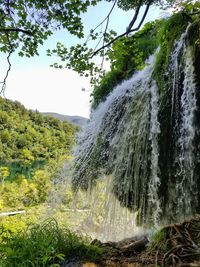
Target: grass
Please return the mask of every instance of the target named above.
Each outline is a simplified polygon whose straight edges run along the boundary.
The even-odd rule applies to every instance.
[[[55,219],[48,219],[42,223],[33,225],[29,227],[26,230],[10,235],[7,239],[5,233],[4,234],[3,242],[0,245],[0,267],[33,267],[60,266],[60,264],[63,260],[75,258],[83,262],[86,261],[91,261],[96,262],[101,258],[102,250],[95,245],[91,245],[89,239],[85,237],[81,236],[76,233],[70,231],[68,228],[59,226]]]

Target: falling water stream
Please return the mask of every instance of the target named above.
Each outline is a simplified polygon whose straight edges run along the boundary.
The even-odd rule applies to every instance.
[[[112,91],[105,101],[92,112],[90,121],[79,138],[79,144],[75,153],[75,162],[73,180],[74,188],[88,189],[90,192],[94,192],[99,179],[105,182],[105,193],[99,230],[99,236],[105,236],[100,239],[121,239],[128,236],[139,229],[136,225],[152,225],[157,226],[163,221],[170,221],[177,218],[185,218],[193,214],[198,206],[197,177],[194,173],[195,165],[195,152],[194,141],[196,137],[197,127],[195,123],[195,113],[197,109],[195,68],[192,50],[187,41],[189,25],[186,30],[175,44],[171,56],[171,62],[167,73],[168,79],[164,89],[171,97],[167,108],[165,102],[166,93],[162,93],[158,88],[154,79],[153,75],[157,51],[154,55],[149,58],[144,69],[133,74],[132,78],[121,83]],[[91,206],[95,207],[95,195],[93,195],[93,202],[90,198]],[[165,111],[169,113],[169,120],[164,120]],[[170,220],[166,217],[170,213]],[[91,217],[95,214],[91,211]]]

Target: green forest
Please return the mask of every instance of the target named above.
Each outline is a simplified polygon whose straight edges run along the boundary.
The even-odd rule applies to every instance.
[[[69,158],[71,154],[71,150],[75,143],[75,134],[79,129],[68,122],[63,122],[50,116],[45,116],[36,111],[28,110],[20,103],[11,101],[6,99],[0,98],[0,119],[1,123],[0,138],[0,181],[1,203],[0,207],[1,211],[5,210],[7,211],[12,208],[16,209],[34,205],[45,202],[49,192],[51,179],[59,167],[59,165]]]
[[[97,260],[101,254],[99,249],[95,246],[90,246],[90,240],[70,231],[68,227],[77,223],[80,218],[76,218],[77,222],[73,222],[74,217],[70,218],[71,213],[66,212],[62,215],[61,210],[62,206],[66,208],[71,208],[73,194],[66,177],[67,174],[61,174],[63,165],[70,164],[72,157],[72,150],[75,144],[76,135],[80,130],[79,126],[76,126],[66,121],[63,122],[51,116],[43,115],[40,112],[26,109],[22,104],[16,101],[13,101],[0,97],[0,142],[1,146],[0,169],[0,252],[1,256],[0,263],[0,267],[17,266],[60,266],[55,263],[65,259],[67,253],[72,256],[80,252],[80,258]],[[61,202],[57,205],[55,210],[50,206],[55,204],[50,197],[55,194],[61,198]],[[84,207],[83,196],[77,204],[77,207]],[[6,216],[6,213],[11,213],[17,214],[14,216]],[[31,253],[28,257],[27,252]],[[60,182],[55,182],[60,179]]]

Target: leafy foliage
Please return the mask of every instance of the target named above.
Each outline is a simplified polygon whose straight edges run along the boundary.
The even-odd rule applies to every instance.
[[[0,123],[1,121],[0,130],[0,160],[2,164],[6,162],[21,162],[26,166],[35,161],[54,159],[59,156],[69,154],[71,148],[74,144],[74,135],[77,129],[68,122],[63,122],[50,116],[43,116],[41,113],[25,109],[19,102],[14,102],[0,98]]]
[[[124,10],[127,10],[125,11],[136,8],[140,5],[142,6],[148,4],[149,2],[149,0],[131,0],[133,1],[127,0],[119,0],[117,4],[118,4],[118,6]],[[151,2],[153,3],[152,4],[158,3],[160,1],[155,0]],[[159,4],[161,4],[160,2]]]
[[[181,11],[191,15],[195,15],[196,13],[199,14],[200,10],[200,5],[199,1],[183,0],[181,1],[175,1],[175,6],[174,4],[175,12],[179,11],[177,12]]]
[[[88,0],[84,1],[78,0],[73,1],[53,0],[49,1],[31,0],[20,0],[10,1],[2,0],[0,3],[0,17],[1,21],[0,32],[0,52],[9,52],[19,49],[19,56],[25,56],[29,57],[34,55],[38,55],[38,46],[43,44],[43,43],[49,36],[53,34],[53,31],[58,30],[61,28],[66,29],[71,33],[79,37],[83,37],[83,26],[81,20],[81,14],[87,11],[88,6],[96,4],[98,0]]]
[[[156,80],[159,87],[162,88],[165,83],[165,76],[164,74],[169,64],[170,54],[175,41],[179,39],[182,33],[190,22],[198,20],[198,16],[192,17],[188,15],[191,10],[199,10],[197,5],[192,9],[190,4],[184,4],[184,12],[180,12],[175,14],[169,18],[164,20],[157,20],[151,23],[145,24],[143,28],[132,36],[128,37],[123,37],[115,42],[108,53],[108,56],[111,63],[111,70],[104,75],[98,84],[94,86],[93,97],[93,108],[95,108],[100,102],[105,100],[106,96],[112,91],[115,86],[123,80],[128,78],[136,71],[142,69],[145,65],[145,61],[155,50],[160,45],[160,50],[157,56],[156,64],[154,72],[154,77]],[[192,27],[189,35],[193,35],[197,39],[199,35],[197,31],[198,25]]]
[[[64,161],[68,159],[75,141],[75,134],[78,129],[67,122],[63,122],[50,116],[45,116],[37,112],[25,109],[20,103],[0,98],[0,185],[0,191],[1,199],[0,210],[7,208],[22,208],[39,204],[45,202],[47,198],[52,185],[51,179],[56,173]]]
[[[185,15],[185,13],[180,12],[176,14],[167,19],[160,32],[159,36],[160,50],[158,54],[154,71],[154,77],[156,80],[159,87],[160,88],[165,88],[164,83],[165,85],[165,72],[169,65],[170,55],[173,46],[176,40],[178,40],[183,32],[186,28],[188,24],[188,23],[191,19],[190,17]]]
[[[103,74],[102,68],[95,65],[93,59],[94,56],[99,55],[103,58],[109,58],[110,48],[113,43],[119,37],[116,32],[108,28],[109,21],[109,17],[116,3],[117,3],[118,7],[126,11],[131,9],[135,9],[135,17],[133,17],[133,22],[132,26],[129,25],[131,30],[139,14],[141,7],[145,5],[148,6],[155,4],[162,6],[164,5],[164,1],[154,0],[120,0],[116,1],[108,0],[108,2],[113,2],[113,6],[110,12],[100,24],[93,29],[91,29],[89,35],[83,44],[78,44],[68,49],[64,44],[58,43],[56,48],[52,50],[48,50],[48,55],[55,55],[59,57],[62,62],[53,64],[54,67],[59,68],[64,68],[66,67],[76,71],[82,75],[91,76],[91,82],[94,86],[98,82],[101,75],[97,75],[97,72]],[[169,0],[165,3],[171,4],[175,2],[175,0]],[[96,42],[93,49],[91,48],[90,41],[94,43]],[[123,42],[123,38],[119,39]],[[125,36],[125,33],[121,35],[124,36]],[[103,26],[105,21],[105,27]]]
[[[81,19],[82,14],[86,12],[89,6],[96,4],[102,0],[84,0],[86,1],[76,0],[72,1],[66,0],[37,1],[29,0],[25,0],[10,1],[2,0],[0,3],[0,16],[1,20],[0,33],[0,51],[8,54],[9,72],[11,66],[9,58],[11,53],[17,49],[19,56],[25,56],[30,57],[38,54],[38,47],[43,44],[46,39],[53,34],[54,30],[65,29],[79,38],[84,38],[83,29],[83,25]],[[83,75],[91,77],[91,83],[95,85],[103,73],[102,68],[94,64],[93,57],[98,54],[103,58],[109,58],[111,44],[116,40],[116,32],[108,28],[109,14],[97,27],[91,30],[88,37],[83,44],[78,44],[69,48],[63,44],[59,43],[53,51],[47,50],[47,55],[57,55],[62,61],[52,65],[57,68],[68,68],[74,70]],[[199,2],[195,0],[193,5],[190,0],[169,0],[165,1],[153,0],[120,0],[116,1],[108,0],[108,2],[114,2],[113,7],[117,3],[118,7],[126,11],[132,9],[136,9],[136,20],[143,5],[150,6],[154,4],[158,5],[162,7],[166,4],[170,6],[173,4],[177,10],[182,10],[187,13],[194,13],[199,12]],[[95,48],[91,49],[90,41],[96,41]],[[4,92],[7,75],[3,83],[2,92]],[[104,29],[99,30],[104,22],[106,22]],[[121,38],[121,44],[126,39]]]
[[[145,61],[155,50],[159,46],[158,36],[161,28],[164,22],[163,20],[157,20],[157,21],[145,24],[145,25],[142,29],[132,36],[128,37],[124,37],[115,42],[112,47],[108,55],[109,59],[111,63],[111,71],[110,71],[104,75],[99,84],[94,87],[93,98],[93,107],[95,108],[100,102],[104,100],[108,93],[112,91],[113,87],[115,86],[123,80],[128,78],[136,71],[142,69],[145,65]]]
[[[54,55],[58,57],[61,61],[60,63],[55,63],[50,66],[52,66],[56,68],[66,68],[71,69],[77,72],[82,76],[88,77],[89,75],[91,78],[91,84],[95,84],[98,82],[99,78],[103,72],[102,68],[97,66],[92,59],[93,57],[94,50],[87,45],[87,41],[86,43],[85,41],[83,45],[79,44],[72,46],[68,49],[64,44],[58,43],[57,44],[56,48],[52,50],[48,49],[47,51],[47,55],[50,56]],[[117,33],[112,30],[108,33],[104,34],[105,41],[109,42],[109,41],[113,40]],[[94,33],[94,30],[91,30],[89,37],[89,39],[95,40],[99,38],[101,39],[101,37],[102,33]],[[100,55],[104,57],[104,51],[101,51]]]
[[[8,177],[10,173],[9,172],[9,168],[7,167],[0,167],[0,182],[4,182],[4,180]]]
[[[28,267],[35,266],[60,266],[59,264],[65,259],[71,259],[75,257],[82,261],[87,260],[97,261],[100,257],[102,252],[100,248],[95,245],[90,245],[90,240],[70,231],[70,230],[64,227],[61,228],[53,218],[49,220],[45,221],[41,224],[37,224],[28,228],[27,230],[20,232],[16,234],[12,234],[9,238],[4,238],[4,241],[0,245],[0,264],[2,267],[6,266],[7,267],[20,267],[24,266]]]

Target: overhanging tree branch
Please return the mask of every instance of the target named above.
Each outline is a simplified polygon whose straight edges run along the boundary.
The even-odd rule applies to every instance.
[[[33,35],[33,32],[19,28],[0,28],[0,32],[6,32],[4,33],[13,32],[19,32],[29,35]]]
[[[117,2],[117,0],[115,0],[108,14],[101,23],[100,23],[96,26],[94,30],[95,30],[99,27],[107,20],[109,20],[109,18]]]
[[[138,17],[139,12],[142,4],[142,0],[140,0],[139,4],[136,9],[135,13],[129,25],[126,30],[126,33],[129,33],[136,21]]]
[[[137,28],[131,30],[130,28],[130,31],[127,33],[131,33],[131,32],[139,30],[143,23],[147,15],[152,2],[154,1],[150,1],[146,7],[145,11],[144,11],[142,19],[141,19],[139,24]]]
[[[109,23],[110,15],[111,14],[114,7],[117,1],[115,1],[115,2],[107,17],[107,20],[103,36],[103,47],[104,45],[106,36]],[[101,70],[103,67],[104,60],[105,54],[105,52],[103,48],[103,53],[101,65]]]
[[[100,22],[93,30],[93,32],[99,28],[106,20],[107,22],[107,24],[108,26],[109,19],[112,12],[117,2],[117,0],[115,0],[108,14],[103,20],[103,21]],[[85,43],[87,43],[89,39],[90,35],[87,37],[87,39]],[[107,30],[107,26],[106,27],[106,28],[104,32],[104,35]]]
[[[154,0],[151,0],[147,5],[142,17],[140,21],[140,22],[136,28],[132,29],[131,30],[130,26],[133,27],[137,19],[140,9],[141,8],[137,8],[136,12],[135,12],[134,16],[126,30],[127,31],[119,35],[113,39],[109,42],[102,46],[98,49],[92,54],[91,58],[95,56],[97,54],[102,50],[109,46],[122,37],[129,34],[130,33],[139,30],[145,19],[148,13],[150,7],[153,1]]]

